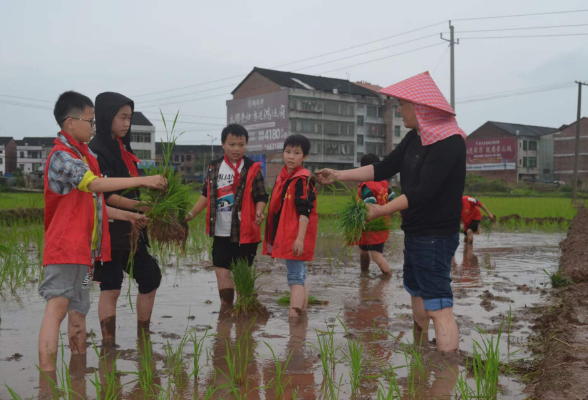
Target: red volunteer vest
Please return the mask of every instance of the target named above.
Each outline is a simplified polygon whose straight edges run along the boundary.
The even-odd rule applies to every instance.
[[[367,186],[370,191],[374,194],[377,204],[382,206],[387,204],[389,195],[388,191],[389,185],[387,181],[381,181],[379,182],[371,181],[360,184],[358,191],[358,198],[361,199],[361,191],[364,186]],[[357,244],[360,245],[370,245],[383,243],[387,241],[389,237],[389,230],[384,231],[374,232],[364,232],[361,238]],[[389,221],[389,216],[383,216],[387,221]]]
[[[254,180],[258,173],[261,167],[261,163],[257,162],[252,165],[247,172],[247,177],[242,198],[241,210],[240,233],[240,243],[243,244],[257,243],[261,242],[261,228],[255,224],[255,220],[256,208],[255,203],[251,195]],[[206,218],[207,222],[206,227],[206,231],[207,235],[210,235],[210,227],[213,222],[210,216],[211,200],[212,198],[210,181],[208,181],[207,186],[208,200]]]
[[[301,169],[290,178],[291,181],[286,192],[281,208],[281,212],[275,239],[271,252],[268,252],[268,239],[273,228],[273,213],[271,201],[269,210],[272,215],[268,215],[268,219],[264,236],[263,251],[263,255],[269,255],[273,258],[277,258],[308,261],[313,261],[318,227],[318,219],[316,198],[313,203],[313,208],[309,217],[309,221],[304,240],[304,252],[299,258],[293,254],[292,247],[298,235],[299,223],[299,216],[296,209],[295,201],[295,187],[298,180],[302,179],[306,180],[312,174],[306,169]],[[279,176],[274,186],[272,193],[272,202],[281,198],[283,187],[287,180],[282,180]],[[306,183],[303,187],[303,198],[308,198]]]
[[[481,220],[482,216],[478,206],[478,205],[482,204],[474,198],[469,196],[462,196],[462,211],[461,216],[464,228],[464,231],[466,231],[473,220]],[[473,202],[469,199],[474,200]]]
[[[84,192],[74,188],[67,195],[58,195],[49,190],[48,177],[49,162],[54,152],[59,151],[66,152],[76,159],[81,159],[77,153],[56,139],[56,143],[47,160],[44,176],[44,199],[45,203],[44,214],[45,235],[43,259],[43,266],[54,264],[67,264],[92,265],[92,236],[94,228],[95,214],[95,207],[92,193]],[[107,212],[104,202],[102,202],[103,212],[103,219],[101,247],[102,262],[111,261],[111,247]]]

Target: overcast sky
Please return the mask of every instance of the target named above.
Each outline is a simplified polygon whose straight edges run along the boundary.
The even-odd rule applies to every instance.
[[[301,0],[293,1],[134,1],[58,1],[3,0],[0,4],[0,136],[52,136],[58,131],[51,110],[59,93],[73,88],[93,98],[102,91],[117,91],[135,99],[137,111],[142,111],[156,124],[159,139],[163,129],[157,109],[170,114],[180,110],[180,129],[187,131],[180,142],[210,144],[207,134],[218,136],[225,121],[227,95],[254,66],[271,68],[354,46],[358,48],[274,69],[363,81],[387,86],[421,72],[428,70],[449,100],[449,51],[438,35],[449,30],[446,20],[588,9],[587,0],[533,1],[493,0],[353,1],[342,0],[332,1]],[[577,91],[574,80],[588,81],[588,36],[570,36],[464,40],[468,37],[588,33],[588,25],[547,29],[480,32],[464,31],[588,24],[588,12],[525,17],[454,21],[456,37],[462,39],[456,49],[456,108],[458,122],[468,134],[488,120],[555,127],[572,122],[576,119]],[[562,89],[483,101],[459,103],[468,98],[556,84],[571,83]],[[433,24],[438,25],[367,45],[363,44]],[[588,87],[585,87],[583,115],[588,115]],[[168,90],[191,86],[178,92]]]

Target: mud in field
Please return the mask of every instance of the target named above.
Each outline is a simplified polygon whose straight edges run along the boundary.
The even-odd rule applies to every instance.
[[[545,314],[537,320],[536,327],[541,332],[534,350],[544,356],[534,376],[536,384],[535,397],[542,400],[569,399],[588,399],[588,253],[586,249],[588,241],[588,210],[581,208],[574,220],[567,237],[562,244],[561,269],[563,275],[573,279],[574,284],[558,289],[555,294],[556,304],[544,310]]]
[[[553,272],[558,265],[560,234],[523,234],[505,233],[476,236],[474,246],[460,244],[453,267],[454,309],[460,331],[460,354],[445,357],[434,351],[434,331],[431,324],[423,353],[423,369],[416,369],[404,352],[413,342],[409,296],[402,287],[402,233],[393,231],[385,251],[393,272],[391,278],[384,279],[373,262],[369,275],[360,275],[357,248],[336,267],[341,248],[336,239],[320,238],[317,247],[317,260],[308,266],[309,293],[329,304],[309,307],[308,318],[294,323],[288,322],[288,308],[277,305],[277,300],[287,289],[285,268],[281,262],[259,257],[258,267],[264,274],[260,280],[260,299],[271,315],[254,323],[237,321],[221,312],[215,276],[208,262],[192,262],[187,259],[166,263],[163,283],[158,292],[152,318],[153,362],[156,373],[154,382],[164,388],[177,386],[179,379],[185,388],[172,398],[191,398],[197,392],[202,398],[208,387],[227,383],[227,347],[232,354],[239,337],[249,351],[246,384],[240,387],[249,399],[276,399],[273,389],[265,388],[275,376],[276,365],[271,352],[284,364],[291,353],[284,375],[291,380],[286,389],[285,399],[292,399],[292,387],[297,391],[296,399],[319,399],[325,387],[316,336],[333,329],[335,345],[339,347],[334,375],[336,382],[342,382],[339,398],[377,399],[378,388],[386,390],[387,382],[380,374],[387,363],[394,367],[403,395],[413,390],[417,399],[437,399],[453,397],[457,374],[464,372],[466,357],[471,354],[474,340],[482,341],[476,326],[495,335],[510,308],[514,314],[510,334],[504,333],[499,346],[504,362],[510,361],[507,354],[517,351],[515,358],[531,357],[526,343],[535,317],[529,312],[530,306],[549,304],[550,290],[544,290],[547,277],[543,269]],[[97,307],[99,292],[96,283],[91,290],[92,308],[87,318],[88,344],[87,355],[70,358],[65,320],[61,327],[65,351],[63,357],[72,375],[72,390],[86,398],[95,399],[97,394],[91,381],[107,372],[118,355],[116,383],[122,386],[122,399],[144,398],[136,374],[140,357],[136,342],[136,318],[122,292],[118,304],[116,325],[117,337],[116,347],[101,347]],[[0,328],[0,384],[7,384],[24,398],[36,397],[48,388],[37,372],[37,335],[45,304],[33,288],[0,298],[2,317]],[[183,373],[170,379],[165,347],[170,344],[175,350],[187,330],[193,328],[200,337],[207,333],[200,362],[200,373],[197,381],[192,377],[194,348],[190,340],[183,349],[187,367]],[[359,339],[364,347],[364,358],[370,361],[358,394],[352,398],[348,362],[343,356],[349,339]],[[501,399],[526,399],[525,386],[515,378],[505,376],[500,379]],[[92,345],[94,340],[99,354],[106,356],[106,366],[100,364]],[[211,398],[235,398],[222,389]],[[11,398],[5,386],[0,388],[0,399]],[[471,374],[467,376],[469,385],[475,384]],[[134,301],[137,292],[134,286],[131,294]]]

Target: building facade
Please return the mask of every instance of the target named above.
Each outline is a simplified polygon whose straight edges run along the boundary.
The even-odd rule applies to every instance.
[[[3,176],[9,175],[14,172],[17,167],[17,146],[15,140],[11,137],[0,137],[0,177],[5,177]]]
[[[573,182],[573,176],[576,136],[576,121],[570,125],[563,125],[553,136],[554,145],[555,179],[571,185]],[[580,140],[578,170],[578,187],[582,189],[588,188],[588,117],[583,117],[580,121]]]
[[[207,168],[211,160],[222,156],[225,153],[220,145],[210,146],[212,145],[188,145],[176,144],[172,151],[172,158],[171,162],[175,169],[183,174],[187,181],[202,182],[207,172]],[[163,144],[159,141],[156,145],[156,158],[155,162],[159,164],[163,163]]]
[[[17,168],[26,175],[35,172],[43,172],[45,163],[54,144],[55,137],[25,137],[20,140],[16,140],[17,162]]]
[[[227,122],[243,124],[250,133],[249,153],[262,154],[267,162],[267,183],[272,183],[282,167],[282,143],[289,134],[303,134],[311,141],[311,150],[305,165],[311,171],[324,168],[347,169],[359,166],[361,158],[365,153],[373,153],[383,157],[397,145],[407,132],[397,112],[397,101],[376,93],[381,87],[364,82],[354,83],[346,80],[256,68],[233,90],[233,100],[227,101]]]
[[[155,127],[143,113],[135,111],[132,116],[131,140],[133,151],[140,160],[147,163],[154,163],[156,159],[156,136],[155,138],[156,131]]]
[[[466,141],[468,154],[467,173],[478,174],[490,179],[500,179],[509,182],[536,181],[541,180],[552,181],[554,177],[554,135],[557,129],[546,127],[488,121],[469,135]]]

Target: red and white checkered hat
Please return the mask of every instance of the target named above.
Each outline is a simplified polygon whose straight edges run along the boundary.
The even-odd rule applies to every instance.
[[[460,129],[455,118],[455,112],[443,95],[427,71],[420,74],[383,89],[378,92],[401,100],[403,100],[414,104],[415,111],[420,128],[421,141],[424,146],[429,145],[453,135],[459,134],[466,140],[466,135],[464,131]]]

